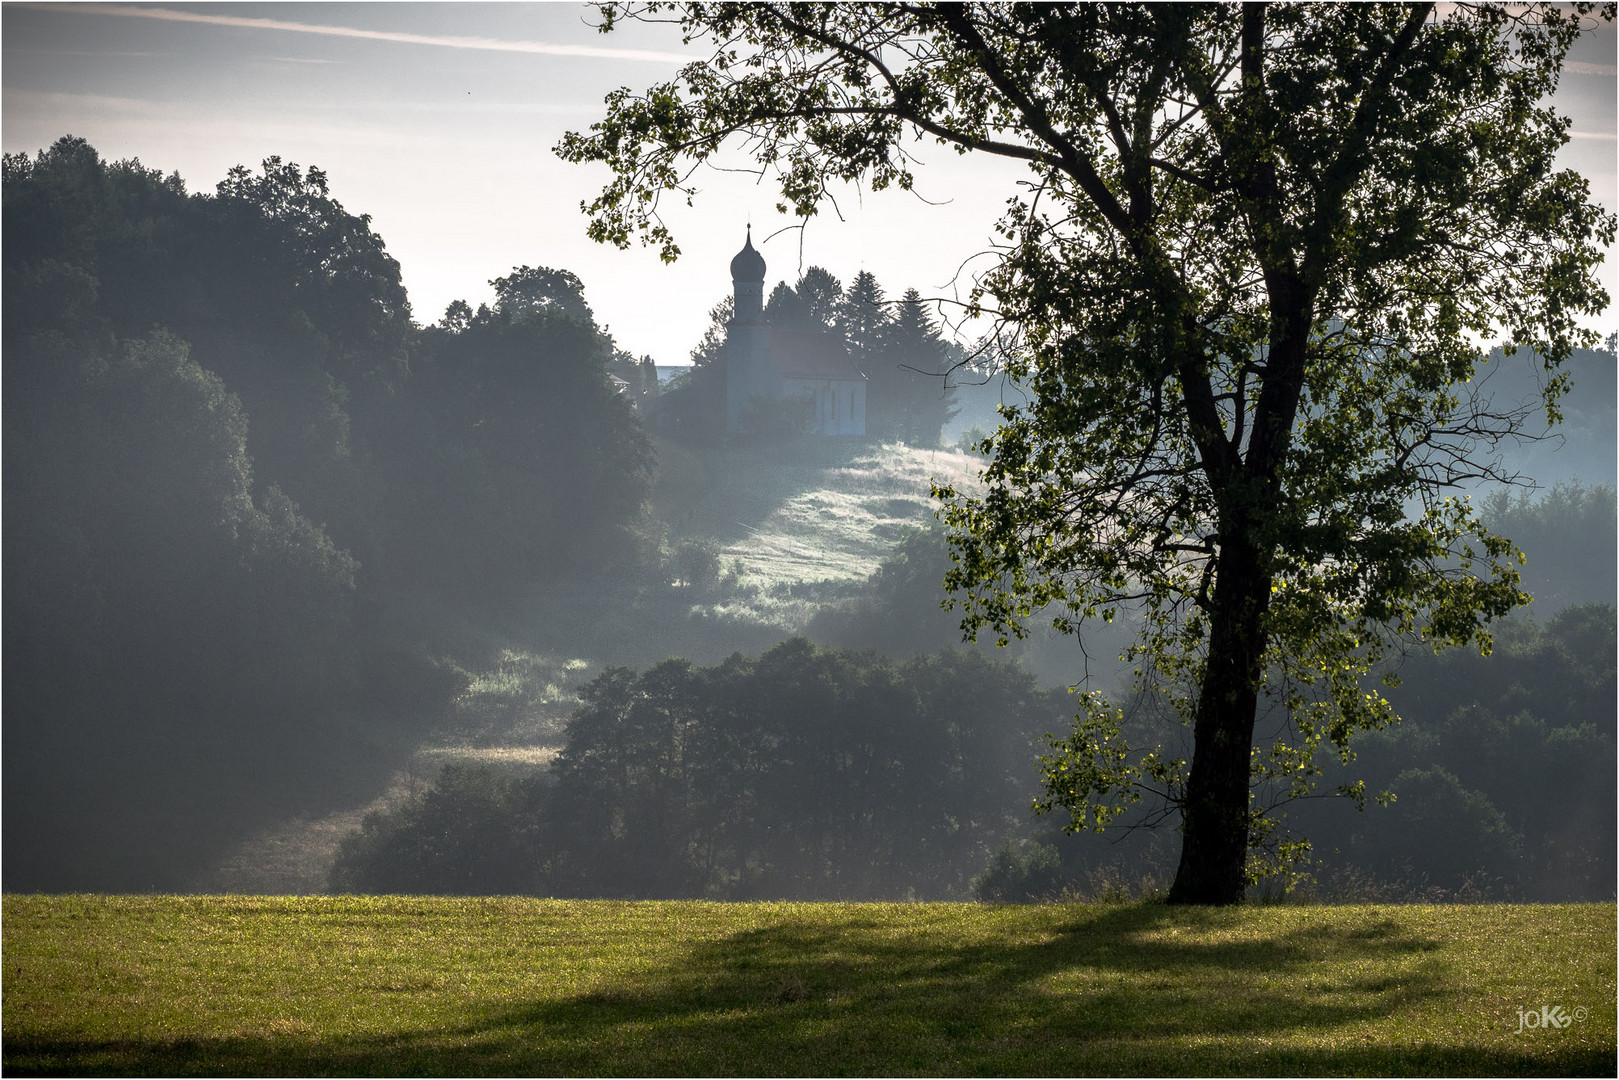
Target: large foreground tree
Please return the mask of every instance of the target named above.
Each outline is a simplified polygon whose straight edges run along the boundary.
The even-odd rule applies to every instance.
[[[732,140],[780,182],[783,206],[808,217],[839,181],[909,188],[916,139],[1027,162],[1028,182],[1009,194],[1000,261],[974,296],[1013,338],[1005,364],[1035,400],[1005,415],[981,497],[945,491],[957,560],[948,582],[966,605],[965,627],[1018,635],[1038,611],[1069,631],[1132,602],[1144,607],[1140,675],[1191,731],[1189,762],[1175,733],[1126,730],[1120,712],[1093,694],[1046,767],[1047,805],[1068,810],[1076,827],[1100,826],[1148,795],[1179,816],[1185,841],[1172,901],[1233,903],[1277,849],[1272,806],[1309,790],[1320,751],[1348,756],[1350,734],[1394,718],[1364,678],[1395,639],[1489,647],[1488,623],[1522,602],[1510,543],[1487,532],[1456,487],[1498,473],[1494,448],[1530,418],[1472,392],[1483,340],[1533,347],[1546,372],[1544,406],[1555,420],[1561,360],[1587,339],[1574,320],[1608,304],[1591,271],[1615,232],[1578,175],[1553,168],[1568,125],[1546,106],[1567,51],[1594,8],[1486,5],[613,4],[603,8],[606,30],[625,17],[666,19],[715,52],[665,85],[611,95],[604,120],[558,146],[567,159],[608,163],[614,177],[589,209],[591,236],[623,246],[634,236],[678,254],[657,210],[661,194],[690,195],[694,170]],[[1256,742],[1256,718],[1267,695],[1277,704]]]

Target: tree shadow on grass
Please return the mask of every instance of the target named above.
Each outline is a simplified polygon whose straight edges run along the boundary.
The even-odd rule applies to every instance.
[[[189,1040],[172,1044],[6,1044],[6,1072],[167,1072],[178,1074],[898,1075],[1407,1074],[1611,1075],[1612,1049],[1526,1041],[1452,1045],[1403,1033],[1397,1046],[1355,1041],[1355,1029],[1461,997],[1440,944],[1373,912],[1349,926],[1342,917],[1261,937],[1224,932],[1240,924],[1235,913],[1138,906],[1081,909],[1057,928],[1046,918],[1015,918],[1017,933],[955,932],[946,907],[936,917],[839,919],[834,926],[794,918],[700,944],[665,966],[620,978],[581,995],[482,1010],[441,1026],[370,1038]]]

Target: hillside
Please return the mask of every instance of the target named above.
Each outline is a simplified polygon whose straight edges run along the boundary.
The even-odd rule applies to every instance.
[[[372,811],[398,807],[433,783],[446,764],[475,763],[530,776],[548,768],[583,685],[610,665],[645,668],[673,654],[710,666],[734,652],[760,655],[785,638],[806,633],[821,644],[893,648],[892,623],[868,616],[866,640],[822,635],[871,599],[870,576],[906,531],[930,521],[929,481],[972,484],[980,462],[967,454],[866,443],[819,441],[771,446],[694,449],[662,443],[654,512],[667,531],[658,539],[667,558],[691,544],[704,545],[719,569],[701,586],[652,575],[573,581],[523,591],[471,614],[427,610],[395,613],[399,646],[427,653],[464,674],[465,689],[427,737],[395,747],[392,779],[347,791],[342,805],[273,826],[238,847],[187,886],[195,891],[322,892],[339,843]],[[1090,672],[1106,687],[1118,673],[1114,658],[1134,628],[1124,618],[1111,627],[1091,627],[1088,659],[1073,640],[1052,634],[1022,643],[1017,654],[1045,685],[1066,685]],[[1444,759],[1473,785],[1482,785],[1521,829],[1538,820],[1509,783],[1465,754]],[[1423,668],[1446,688],[1438,703],[1405,702],[1413,724],[1440,730],[1453,705],[1483,685],[1479,674],[1462,681],[1469,690]],[[1340,805],[1318,807],[1332,817],[1307,829],[1333,851],[1369,825]],[[1425,755],[1389,755],[1378,782],[1387,785]],[[918,626],[933,600],[918,593],[902,622]],[[1492,671],[1507,668],[1515,651],[1505,639]],[[950,616],[944,615],[929,633],[945,632],[929,650],[948,639]],[[1052,835],[1042,841],[1076,853],[1083,847]],[[931,567],[916,578],[919,590],[944,571]],[[1373,737],[1364,748],[1374,764],[1381,741]],[[1498,875],[1515,874],[1508,850]],[[1413,669],[1406,692],[1424,685]],[[1550,709],[1547,724],[1562,723]]]
[[[820,439],[758,448],[692,450],[663,442],[658,445],[663,472],[654,497],[658,514],[671,523],[671,534],[711,538],[720,544],[725,567],[740,569],[738,593],[710,607],[713,613],[743,621],[757,621],[792,633],[801,631],[815,603],[792,603],[792,599],[863,582],[890,552],[904,530],[932,522],[935,505],[928,491],[933,480],[971,488],[982,461],[954,450],[922,450],[899,444],[876,445]],[[753,591],[772,601],[760,603]]]
[[[524,772],[545,768],[577,701],[576,690],[608,665],[644,666],[674,654],[712,664],[735,651],[757,652],[803,631],[823,605],[855,596],[904,531],[932,521],[931,480],[971,486],[980,461],[963,453],[848,440],[807,440],[759,447],[691,448],[659,441],[660,479],[654,494],[654,514],[668,525],[668,546],[696,540],[717,547],[725,578],[710,589],[619,579],[579,581],[533,589],[454,621],[431,609],[395,613],[400,646],[426,649],[466,672],[468,683],[452,714],[419,746],[399,748],[397,770],[384,789],[358,792],[341,811],[284,822],[251,838],[190,884],[197,891],[306,893],[324,890],[326,870],[343,835],[359,826],[366,813],[401,803],[434,778],[445,764],[466,760]]]

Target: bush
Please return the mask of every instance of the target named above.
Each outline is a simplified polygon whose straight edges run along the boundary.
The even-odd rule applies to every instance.
[[[985,451],[985,443],[992,435],[980,425],[974,425],[962,434],[958,439],[955,448],[961,452],[981,457],[991,456]]]
[[[1333,799],[1300,806],[1289,814],[1314,841],[1328,876],[1349,867],[1376,877],[1454,893],[1465,878],[1501,879],[1503,888],[1526,900],[1596,900],[1612,896],[1615,852],[1615,609],[1609,604],[1566,608],[1544,624],[1524,615],[1499,624],[1490,656],[1462,650],[1412,656],[1399,671],[1401,683],[1387,692],[1404,722],[1358,740],[1356,761],[1331,767],[1332,782],[1364,780],[1368,793],[1393,789],[1400,799],[1388,809],[1369,804],[1363,814]]]
[[[1009,842],[999,849],[990,864],[973,882],[973,894],[980,902],[1011,903],[1033,902],[1055,898],[1072,887],[1073,882],[1055,846],[1033,843],[1020,850]]]
[[[671,575],[678,581],[696,592],[705,593],[712,591],[719,583],[721,575],[721,549],[717,542],[704,538],[694,538],[681,541],[671,554],[669,566]]]
[[[1453,773],[1439,767],[1405,770],[1395,778],[1392,788],[1398,798],[1393,806],[1368,818],[1350,857],[1358,865],[1366,866],[1390,880],[1412,882],[1418,879],[1444,890],[1458,890],[1471,879],[1515,877],[1521,848],[1520,837],[1485,795],[1465,787]]]
[[[519,781],[488,766],[446,765],[432,788],[394,812],[368,814],[360,830],[343,839],[329,879],[334,893],[469,895],[509,895],[535,892],[541,875],[533,855],[532,813],[543,785],[533,780]]]

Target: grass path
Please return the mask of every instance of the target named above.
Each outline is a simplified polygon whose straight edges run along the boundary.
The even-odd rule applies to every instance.
[[[1613,1075],[1615,1060],[1615,906],[1275,907],[1206,911],[1150,906],[1048,906],[635,903],[501,899],[7,896],[4,901],[4,1072],[22,1074],[1074,1075],[1095,1074]],[[1566,1025],[1520,1031],[1520,1011],[1544,1007],[1562,1010]]]

